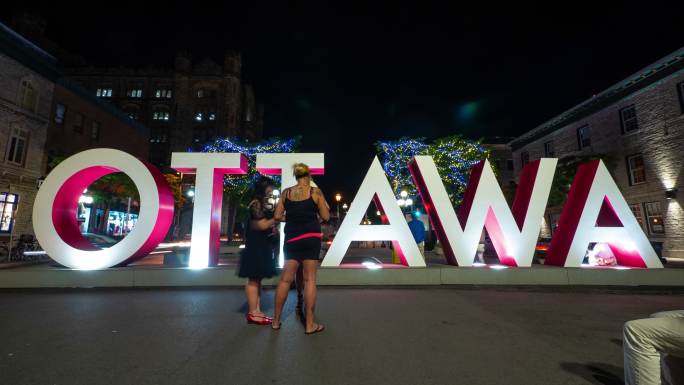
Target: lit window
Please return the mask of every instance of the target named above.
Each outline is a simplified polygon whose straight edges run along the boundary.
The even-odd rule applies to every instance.
[[[216,117],[215,113],[211,112],[213,113],[209,113],[209,119],[210,121],[214,121],[216,118]]]
[[[204,89],[201,88],[197,90],[196,95],[197,98],[203,98],[205,95]]]
[[[155,92],[155,97],[158,98],[165,98],[169,99],[172,98],[172,90],[170,89],[156,89]]]
[[[56,104],[55,109],[55,118],[54,116],[55,123],[59,124],[63,124],[64,122],[65,115],[66,111],[66,107],[62,104]]]
[[[112,89],[110,88],[98,88],[96,92],[96,95],[97,97],[108,98],[112,97]]]
[[[127,96],[131,98],[141,98],[142,96],[142,89],[131,89],[127,91]]]
[[[197,121],[201,121],[203,120],[203,116],[202,112],[198,112],[197,114],[196,112],[195,119]]]
[[[18,195],[5,192],[0,193],[0,233],[10,233],[12,229],[13,222],[16,208],[18,201]]]
[[[554,145],[553,141],[549,141],[545,143],[544,144],[544,149],[545,157],[547,158],[551,158],[555,157],[555,154]]]
[[[639,129],[635,107],[634,105],[623,108],[620,111],[620,117],[622,129],[622,133],[627,133],[635,131]]]
[[[584,126],[580,127],[577,129],[577,133],[578,147],[580,150],[584,148],[589,147],[591,144],[589,128],[588,124]]]
[[[99,141],[100,127],[100,123],[96,121],[94,121],[92,122],[91,133],[91,139],[94,143],[95,142]]]
[[[37,103],[37,99],[38,95],[37,91],[34,87],[33,83],[29,80],[26,79],[21,81],[19,96],[18,100],[20,107],[31,111],[35,111]]]
[[[84,119],[84,115],[80,113],[75,113],[74,116],[73,130],[78,133],[82,134],[83,133]]]
[[[128,112],[128,117],[133,120],[138,120],[139,118],[139,114],[136,112]]]
[[[664,234],[664,229],[663,216],[661,207],[660,202],[651,202],[643,204],[645,206],[647,221],[650,234]]]
[[[644,219],[641,204],[631,204],[630,207],[631,210],[640,227],[644,230]]]
[[[27,149],[28,133],[27,131],[17,128],[13,128],[12,133],[9,139],[7,153],[6,158],[6,162],[18,165],[23,165]]]
[[[529,164],[529,153],[528,151],[524,151],[520,153],[521,159],[521,166],[525,166],[528,162]]]
[[[169,119],[169,112],[167,111],[155,111],[153,114],[153,120],[159,120],[168,121]]]
[[[644,161],[643,157],[640,153],[636,155],[632,155],[627,158],[629,177],[630,184],[633,185],[640,184],[646,182],[646,177]]]

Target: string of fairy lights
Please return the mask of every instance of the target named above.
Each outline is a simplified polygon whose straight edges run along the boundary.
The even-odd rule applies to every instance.
[[[296,150],[300,142],[300,137],[286,138],[281,138],[275,137],[252,143],[236,138],[219,138],[203,146],[200,152],[214,152],[241,153],[245,155],[248,160],[249,165],[248,174],[244,175],[226,175],[224,179],[224,189],[228,192],[238,194],[243,194],[247,192],[252,185],[261,175],[256,170],[256,155],[259,153],[290,153]],[[280,177],[272,176],[277,182]]]
[[[431,155],[439,172],[449,196],[454,203],[459,203],[466,185],[470,169],[481,160],[489,157],[489,150],[478,141],[467,139],[459,135],[453,135],[428,142],[422,137],[413,138],[403,137],[397,140],[376,142],[376,149],[382,163],[383,168],[389,179],[394,192],[398,195],[403,191],[415,196],[417,192],[407,165],[411,158],[417,155]],[[249,170],[247,175],[226,175],[224,187],[227,192],[239,194],[246,193],[251,186],[260,176],[255,167],[257,153],[290,153],[295,151],[300,143],[301,137],[285,138],[270,138],[254,143],[231,137],[217,139],[203,146],[200,152],[218,152],[241,153],[247,157],[249,164]]]
[[[467,183],[470,169],[476,164],[489,156],[490,151],[478,141],[467,139],[459,135],[453,135],[437,139],[429,143],[423,137],[415,138],[404,137],[393,141],[380,141],[376,143],[376,148],[384,169],[390,180],[393,190],[397,195],[404,191],[411,195],[416,195],[416,189],[407,165],[413,156],[420,155],[431,155],[444,184],[448,194],[453,203],[459,204]]]

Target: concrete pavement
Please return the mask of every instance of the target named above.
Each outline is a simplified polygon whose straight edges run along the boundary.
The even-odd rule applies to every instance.
[[[684,296],[681,291],[662,292],[604,291],[593,289],[509,289],[381,288],[321,288],[317,313],[328,330],[318,335],[306,336],[293,313],[294,302],[290,296],[282,330],[275,332],[266,327],[247,325],[243,317],[245,306],[241,289],[125,289],[0,291],[0,384],[28,384],[352,384],[619,384],[622,376],[621,327],[626,320],[643,317],[655,311],[684,308]],[[270,289],[264,293],[265,311],[271,314],[273,293]]]

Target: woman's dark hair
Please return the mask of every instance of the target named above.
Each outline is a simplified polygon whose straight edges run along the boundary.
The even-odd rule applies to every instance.
[[[274,186],[273,180],[267,177],[261,177],[254,183],[253,190],[253,198],[259,200],[265,197],[267,188]]]

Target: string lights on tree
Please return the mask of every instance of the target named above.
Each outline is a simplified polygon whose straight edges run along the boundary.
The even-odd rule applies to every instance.
[[[375,144],[385,172],[388,176],[395,194],[399,195],[402,191],[406,191],[410,196],[416,196],[416,189],[407,165],[411,158],[417,155],[428,155],[432,156],[451,200],[455,204],[460,203],[468,178],[471,167],[489,156],[490,151],[478,141],[467,139],[459,135],[454,135],[436,139],[430,143],[425,142],[425,138],[414,138],[404,137],[394,141],[380,141]]]

